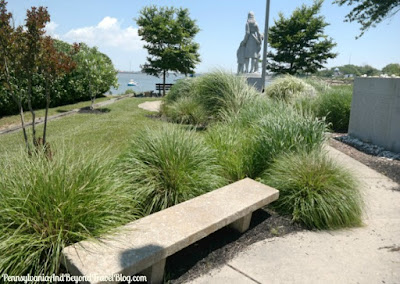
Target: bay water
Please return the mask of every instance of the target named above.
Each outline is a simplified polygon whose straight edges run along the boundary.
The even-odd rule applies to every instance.
[[[131,89],[136,93],[140,93],[150,91],[155,91],[155,83],[161,83],[161,85],[163,81],[162,77],[160,78],[142,73],[118,73],[117,75],[119,86],[117,89],[111,88],[108,94],[118,95],[119,94],[124,94],[126,90]],[[170,84],[174,84],[176,80],[184,78],[184,75],[179,74],[175,75],[170,73],[166,78],[166,83]],[[128,86],[129,80],[133,80],[138,84],[135,86]],[[267,76],[266,81],[266,86],[270,83],[272,79],[271,77]],[[201,74],[196,74],[196,76],[201,76]]]

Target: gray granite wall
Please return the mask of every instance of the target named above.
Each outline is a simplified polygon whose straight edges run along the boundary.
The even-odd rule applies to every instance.
[[[383,147],[388,150],[400,153],[400,78],[356,78],[354,82],[354,86],[349,128],[349,135],[357,138],[365,142],[372,143]]]

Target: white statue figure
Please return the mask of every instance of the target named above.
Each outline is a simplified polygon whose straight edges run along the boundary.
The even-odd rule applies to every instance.
[[[241,47],[240,46],[238,52],[242,46],[244,47],[245,69],[245,73],[251,73],[258,72],[258,62],[260,58],[260,53],[263,36],[260,32],[256,21],[254,17],[254,12],[249,12],[247,21],[246,26],[246,34],[244,39],[241,43]],[[251,61],[251,67],[249,71],[249,61]],[[238,64],[239,62],[239,55],[238,57]],[[240,69],[240,66],[237,67]]]

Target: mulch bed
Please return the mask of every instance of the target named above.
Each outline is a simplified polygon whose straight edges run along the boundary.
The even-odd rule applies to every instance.
[[[358,150],[351,146],[336,140],[332,138],[329,141],[329,145],[342,152],[365,165],[386,176],[396,182],[400,184],[400,161],[371,155]],[[338,136],[344,134],[333,134],[333,137]]]
[[[78,112],[78,113],[85,114],[104,114],[110,112],[110,109],[108,108],[102,108],[94,109],[90,109],[90,107],[83,107],[85,108],[81,108]]]

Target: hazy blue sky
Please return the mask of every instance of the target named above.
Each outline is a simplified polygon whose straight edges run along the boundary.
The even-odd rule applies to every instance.
[[[146,51],[142,48],[143,44],[137,34],[137,26],[133,18],[137,17],[141,8],[147,5],[172,6],[188,8],[192,18],[196,20],[201,30],[195,39],[200,45],[201,62],[196,71],[203,72],[216,68],[223,68],[227,70],[236,70],[236,51],[244,36],[245,24],[248,12],[253,11],[260,28],[264,30],[266,0],[145,0],[139,1],[127,0],[8,0],[8,10],[13,12],[16,24],[23,24],[27,8],[34,6],[47,6],[51,16],[51,23],[47,26],[48,33],[68,42],[85,42],[91,46],[97,46],[112,59],[117,69],[126,70],[139,70],[139,65],[145,63]],[[333,38],[337,44],[335,51],[339,54],[337,58],[329,61],[326,67],[331,67],[350,63],[360,65],[368,64],[380,69],[389,63],[400,63],[400,13],[370,30],[361,38],[356,41],[355,37],[359,34],[359,25],[355,23],[347,23],[343,22],[345,15],[350,11],[350,7],[340,7],[332,4],[332,0],[325,0],[321,13],[330,25],[326,29],[326,34]],[[283,12],[285,16],[289,16],[294,9],[303,4],[311,5],[314,1],[308,0],[271,0],[270,27],[278,17],[278,12]]]

